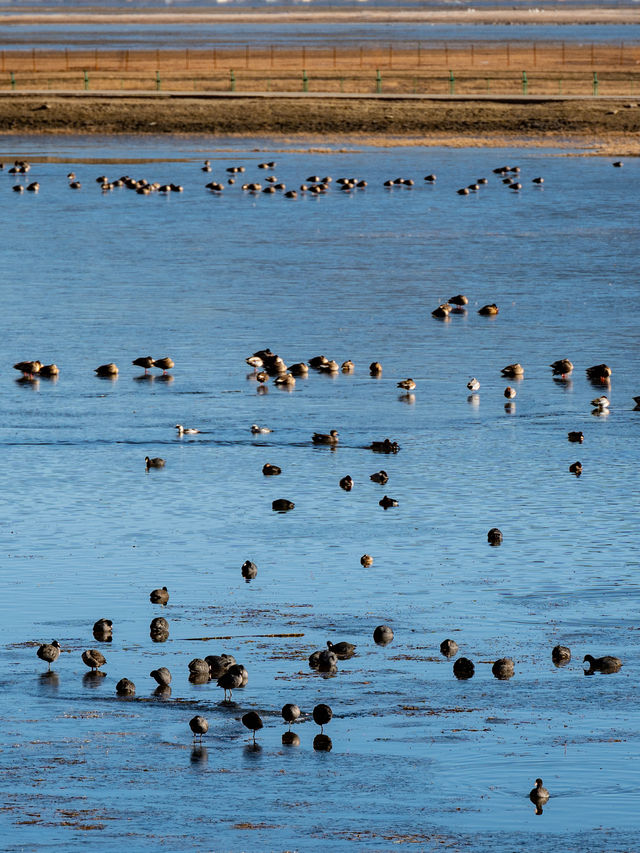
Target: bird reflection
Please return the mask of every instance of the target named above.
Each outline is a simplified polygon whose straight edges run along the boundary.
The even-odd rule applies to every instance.
[[[244,752],[245,756],[250,757],[258,757],[262,751],[262,746],[258,743],[247,743],[244,748]]]
[[[156,376],[149,374],[144,374],[133,377],[133,381],[140,382],[147,382],[152,383],[156,380]]]
[[[157,382],[163,382],[169,384],[173,382],[175,377],[171,374],[167,373],[154,377]]]
[[[597,417],[604,417],[606,418],[609,414],[609,408],[602,408],[598,407],[591,410],[591,415]]]
[[[39,379],[34,377],[22,376],[14,380],[16,384],[28,387],[36,391],[39,387]]]
[[[282,739],[282,744],[290,746],[300,746],[300,739],[297,733],[291,731],[283,732]]]
[[[269,389],[267,385],[259,385],[256,389],[256,393],[260,395],[264,395],[268,393]]]
[[[538,804],[535,808],[535,814],[537,815],[541,815],[543,814],[543,810],[542,805]]]
[[[207,747],[203,746],[199,744],[195,745],[194,743],[190,756],[190,761],[192,765],[205,764],[208,762],[208,752]]]
[[[568,377],[559,376],[557,377],[553,377],[553,382],[557,385],[561,387],[565,390],[571,390],[573,386],[573,380]]]
[[[467,403],[474,407],[478,407],[480,403],[480,396],[475,393],[471,393],[467,398]]]
[[[331,751],[332,747],[332,739],[327,735],[322,733],[318,734],[314,737],[313,746],[314,750],[319,751]]]
[[[54,671],[45,671],[39,675],[39,686],[42,691],[58,690],[59,685],[59,674]]]
[[[508,402],[504,404],[504,410],[506,414],[515,414],[516,408],[516,404],[513,402]]]
[[[83,687],[95,688],[101,685],[107,673],[98,670],[85,673],[82,679]]]
[[[154,691],[153,695],[159,698],[165,699],[169,699],[171,696],[171,687],[168,685],[159,685]]]
[[[416,398],[415,394],[406,392],[408,393],[399,394],[398,399],[399,401],[410,405],[415,403]]]

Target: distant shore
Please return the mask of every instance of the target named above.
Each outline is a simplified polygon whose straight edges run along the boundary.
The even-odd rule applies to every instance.
[[[585,153],[625,156],[640,156],[640,107],[634,102],[621,99],[522,98],[502,99],[381,97],[314,97],[274,95],[204,95],[148,93],[135,95],[43,92],[27,94],[3,93],[0,97],[0,134],[193,134],[224,137],[277,137],[284,146],[390,144],[471,146],[532,145],[583,149]]]

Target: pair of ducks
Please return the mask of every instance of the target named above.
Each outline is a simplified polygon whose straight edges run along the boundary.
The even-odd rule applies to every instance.
[[[150,356],[145,357],[140,357],[133,360],[131,364],[144,368],[146,376],[148,369],[155,367],[163,370],[163,374],[166,374],[166,371],[171,369],[175,366],[173,361],[169,356],[158,359],[154,359]]]
[[[54,377],[59,375],[59,369],[56,364],[43,365],[38,359],[33,361],[22,361],[17,363],[12,367],[22,373],[24,378],[33,379],[34,375],[45,377]]]

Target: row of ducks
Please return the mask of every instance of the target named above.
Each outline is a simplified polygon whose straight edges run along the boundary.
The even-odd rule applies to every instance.
[[[54,377],[59,375],[60,371],[56,364],[44,364],[37,359],[17,362],[13,367],[20,372],[26,378],[31,378],[35,376]],[[156,359],[149,356],[134,359],[131,364],[143,367],[146,375],[148,370],[152,367],[160,368],[164,374],[175,366],[173,360],[168,356]],[[108,363],[99,366],[93,370],[97,376],[104,377],[118,376],[119,368],[115,363]]]

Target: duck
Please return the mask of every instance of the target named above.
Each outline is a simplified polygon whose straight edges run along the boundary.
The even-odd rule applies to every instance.
[[[296,379],[290,372],[286,372],[282,374],[277,376],[274,381],[274,384],[280,387],[288,388],[292,388],[296,383]]]
[[[158,359],[155,359],[152,366],[163,370],[163,375],[166,374],[166,371],[172,369],[174,366],[174,362],[169,356]]]
[[[495,661],[492,666],[492,673],[498,680],[507,680],[514,676],[514,661],[510,658],[502,658]]]
[[[591,405],[592,405],[597,409],[608,409],[610,405],[609,399],[604,395],[596,398],[591,401]]]
[[[368,568],[372,566],[374,561],[372,556],[368,554],[363,554],[360,559],[360,563],[364,568]]]
[[[81,656],[84,663],[92,670],[96,670],[100,667],[106,664],[106,659],[100,651],[95,649],[90,649],[83,652]]]
[[[370,480],[376,483],[384,485],[389,481],[389,477],[386,471],[381,470],[370,475]]]
[[[445,303],[440,305],[435,309],[431,313],[434,318],[439,319],[449,319],[449,315],[452,309],[450,305]]]
[[[348,641],[341,641],[334,645],[331,641],[327,641],[327,646],[328,650],[336,655],[338,659],[348,659],[354,655],[356,651],[356,646]]]
[[[94,638],[95,639],[101,642],[112,642],[113,625],[112,620],[101,618],[94,623],[92,631]]]
[[[580,461],[576,461],[569,466],[569,472],[572,473],[578,477],[582,474],[582,464]]]
[[[467,384],[467,387],[470,391],[475,392],[479,390],[481,386],[479,380],[473,376]]]
[[[42,365],[38,374],[40,377],[49,378],[54,378],[58,376],[60,372],[58,366],[54,363],[46,365]]]
[[[204,659],[195,658],[191,660],[188,664],[188,669],[190,674],[195,675],[205,675],[209,678],[210,672],[210,668],[208,662]]]
[[[307,376],[309,372],[309,368],[307,364],[301,362],[292,364],[289,368],[289,372],[294,376],[299,376],[303,377]]]
[[[574,443],[583,443],[584,439],[583,431],[569,431],[568,434],[568,441]]]
[[[374,629],[373,636],[374,642],[378,645],[384,646],[389,644],[394,638],[394,633],[392,628],[387,625],[379,625]]]
[[[338,444],[339,439],[337,430],[332,429],[329,434],[325,434],[315,433],[312,436],[312,443],[316,444],[333,445]]]
[[[340,488],[346,491],[351,491],[353,487],[354,481],[350,475],[346,475],[346,476],[340,479],[339,484]]]
[[[413,391],[416,387],[416,382],[411,378],[407,378],[397,383],[397,387],[409,391]]]
[[[495,304],[488,304],[478,309],[478,314],[485,316],[496,316],[499,312],[499,307]]]
[[[330,360],[324,355],[319,355],[311,358],[308,363],[312,369],[319,369],[328,364]]]
[[[380,362],[374,361],[369,365],[369,371],[371,376],[378,377],[382,375],[382,366]]]
[[[317,667],[320,672],[327,673],[335,673],[337,669],[338,656],[330,649],[324,649],[318,653],[318,665]]]
[[[490,545],[495,546],[500,545],[503,540],[503,535],[501,531],[497,528],[493,528],[488,531],[487,538]]]
[[[169,634],[169,622],[163,617],[156,617],[150,621],[150,634],[152,638],[157,635],[162,639],[166,639]]]
[[[456,306],[459,308],[464,308],[469,302],[468,298],[464,294],[459,294],[452,297],[448,300],[448,304]]]
[[[278,512],[286,512],[291,510],[296,506],[291,500],[280,498],[282,499],[277,499],[272,502],[272,510]]]
[[[16,363],[13,367],[25,376],[32,378],[34,374],[38,374],[42,367],[42,363],[37,360],[33,361],[23,361]]]
[[[98,366],[94,371],[98,377],[114,377],[118,375],[119,371],[118,366],[114,363],[109,363]]]
[[[147,471],[151,468],[164,468],[166,463],[165,459],[159,457],[151,458],[147,456],[145,458],[146,469]]]
[[[48,670],[51,671],[51,664],[57,660],[61,651],[60,643],[56,640],[51,641],[53,642],[40,645],[36,652],[38,658],[48,663]]]
[[[501,369],[501,376],[508,378],[520,378],[524,376],[524,370],[523,366],[519,363],[514,363],[507,366]]]
[[[556,645],[552,650],[552,661],[557,666],[565,666],[571,659],[571,651],[569,647],[561,645]]]
[[[507,386],[504,391],[504,397],[509,400],[511,400],[515,398],[517,393],[515,389],[510,386]]]
[[[126,678],[121,678],[116,685],[116,694],[120,696],[130,696],[135,694],[135,684],[130,679]]]
[[[319,370],[322,372],[332,373],[336,373],[340,370],[340,366],[338,364],[336,360],[332,359],[325,364],[320,366]]]
[[[261,427],[256,424],[252,424],[250,428],[253,435],[254,434],[268,434],[272,432],[271,428],[265,427]]]
[[[241,571],[242,577],[248,580],[253,580],[256,576],[257,578],[258,568],[254,562],[248,560],[243,563],[241,567]]]
[[[268,382],[269,378],[269,374],[265,371],[261,371],[257,373],[256,373],[255,377],[258,382],[260,383],[264,383]],[[262,390],[266,390],[268,389],[264,389]]]
[[[133,360],[132,363],[135,366],[143,367],[146,375],[149,368],[151,368],[154,364],[154,359],[150,356],[145,357],[139,357]]]
[[[166,586],[152,590],[149,596],[151,603],[155,603],[165,605],[168,603],[169,597],[169,593]]]
[[[568,359],[564,358],[556,361],[550,364],[554,375],[558,375],[565,376],[571,373],[574,367],[573,363]]]
[[[542,813],[542,806],[548,802],[550,795],[548,790],[544,788],[542,779],[539,778],[535,780],[536,787],[531,790],[529,794],[529,798],[536,807],[537,813]]]
[[[395,441],[392,442],[389,438],[386,438],[382,441],[374,441],[367,447],[375,452],[388,453],[397,453],[400,448],[399,444]]]
[[[161,667],[157,669],[150,672],[150,676],[162,687],[169,686],[171,682],[171,673],[167,667]]]
[[[333,714],[331,707],[326,704],[319,704],[314,707],[312,714],[314,722],[321,727],[321,734],[323,730],[323,726],[327,724],[331,721]]]
[[[242,716],[241,720],[243,725],[253,733],[253,745],[256,746],[255,736],[257,731],[263,728],[263,723],[261,718],[257,712],[253,711],[249,711]]]
[[[612,374],[612,370],[607,364],[600,364],[587,368],[586,369],[586,375],[590,380],[604,383],[608,382]]]
[[[274,464],[270,463],[265,463],[262,469],[262,474],[266,476],[276,476],[282,474],[282,469],[278,466]]]
[[[242,675],[237,672],[231,672],[228,670],[217,679],[217,685],[223,688],[224,692],[224,701],[227,701],[227,692],[229,693],[229,702],[232,697],[232,690],[242,687]]]
[[[263,367],[264,363],[261,357],[255,356],[251,356],[245,359],[245,360],[248,365],[257,369]]]
[[[397,507],[399,504],[397,500],[389,497],[386,495],[379,501],[379,505],[385,510],[392,507]]]
[[[460,657],[453,663],[453,672],[455,677],[460,680],[466,680],[472,678],[475,672],[475,667],[472,661],[465,657]]]
[[[177,429],[179,437],[180,436],[184,435],[199,434],[200,430],[196,428],[187,428],[180,424],[176,424],[175,427]]]
[[[597,671],[606,674],[615,673],[619,671],[623,665],[621,659],[615,656],[607,655],[602,657],[596,658],[589,654],[584,656],[583,662],[587,662],[590,668],[589,672],[593,672]]]
[[[190,729],[193,733],[195,742],[196,737],[199,736],[202,740],[202,735],[208,733],[209,725],[207,719],[200,715],[195,715],[189,722]]]
[[[301,711],[298,705],[293,703],[287,703],[282,707],[281,714],[285,722],[288,723],[290,729],[292,724],[296,722],[301,717]]]
[[[342,373],[352,373],[355,368],[354,362],[349,359],[342,363],[340,368]]]
[[[448,658],[456,655],[459,649],[458,644],[454,640],[450,639],[446,639],[441,642],[440,646],[440,650],[441,654]]]

